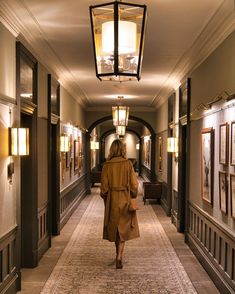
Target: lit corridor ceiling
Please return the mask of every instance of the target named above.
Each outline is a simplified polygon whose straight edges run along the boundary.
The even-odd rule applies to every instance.
[[[122,95],[127,99],[129,107],[136,106],[140,109],[158,107],[180,83],[180,81],[189,75],[192,70],[210,54],[213,50],[232,30],[231,23],[234,16],[234,0],[228,0],[144,0],[126,1],[147,5],[147,24],[141,80],[121,83],[117,82],[101,82],[96,78],[89,12],[89,6],[111,1],[91,0],[9,0],[0,2],[0,15],[1,19],[15,35],[18,39],[22,41],[35,56],[38,60],[42,62],[77,100],[87,109],[114,105],[118,95]]]

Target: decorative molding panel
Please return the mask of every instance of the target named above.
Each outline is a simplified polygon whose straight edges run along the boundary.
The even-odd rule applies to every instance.
[[[87,193],[87,175],[85,174],[80,178],[68,187],[63,190],[60,194],[60,230],[65,225],[69,218],[77,207],[81,201],[85,196]]]
[[[202,264],[206,263],[206,268],[209,274],[214,281],[214,282],[221,291],[221,293],[234,293],[235,289],[235,236],[218,223],[200,208],[189,203],[189,224],[188,233],[189,245],[191,244],[194,249],[193,250],[202,262]]]
[[[19,280],[19,276],[17,272],[16,259],[16,237],[17,227],[13,228],[13,229],[0,239],[0,293],[15,293],[18,289]]]
[[[43,206],[38,209],[38,259],[40,259],[49,247],[49,243],[48,224],[48,202],[46,202]]]

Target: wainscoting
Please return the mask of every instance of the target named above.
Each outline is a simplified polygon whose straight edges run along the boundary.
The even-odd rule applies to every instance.
[[[169,194],[168,192],[168,188],[167,183],[163,182],[161,182],[162,186],[162,193],[161,204],[163,208],[167,215],[168,216],[172,215],[171,214],[171,210],[170,205],[171,198],[169,201],[168,193]]]
[[[151,181],[151,170],[145,166],[143,165],[141,165],[141,172],[140,174],[144,181]]]
[[[86,176],[86,174],[82,176],[68,187],[65,188],[60,194],[60,230],[65,225],[69,218],[77,207],[81,201],[85,196],[87,194],[88,188]]]
[[[177,227],[178,227],[178,190],[177,192],[174,188],[173,190],[172,195],[172,202],[171,219],[173,224]]]
[[[235,292],[235,238],[233,232],[230,232],[224,228],[200,208],[189,203],[189,208],[190,212],[189,217],[189,230],[187,238],[189,245],[208,273],[216,285],[223,294]]]
[[[0,293],[16,293],[17,290],[19,290],[19,274],[17,273],[16,258],[16,237],[17,227],[13,229],[0,239]]]
[[[50,246],[50,243],[48,231],[48,202],[46,202],[42,207],[38,209],[38,258],[39,260],[46,251],[47,251]]]

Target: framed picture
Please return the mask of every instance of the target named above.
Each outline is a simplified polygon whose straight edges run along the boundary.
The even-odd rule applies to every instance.
[[[74,172],[77,172],[78,171],[79,163],[79,147],[78,140],[74,140]]]
[[[213,203],[213,184],[214,162],[214,129],[212,128],[204,128],[206,129],[202,129],[201,134],[201,189],[202,199],[208,203],[212,205]]]
[[[227,186],[227,176],[226,172],[219,171],[219,196],[220,208],[223,213],[227,214],[228,199]]]
[[[230,174],[230,191],[231,207],[231,215],[235,220],[235,174]]]
[[[158,152],[159,156],[158,159],[159,157],[158,162],[158,168],[161,173],[162,169],[162,137],[159,137],[158,140]]]
[[[229,134],[228,132],[229,128],[228,123],[225,123],[220,125],[219,134],[219,163],[222,164],[227,164],[228,162],[228,144]]]
[[[231,165],[235,166],[235,121],[231,123]]]

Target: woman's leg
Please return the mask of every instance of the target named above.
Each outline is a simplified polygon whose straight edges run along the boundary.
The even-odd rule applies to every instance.
[[[122,257],[124,249],[125,241],[121,241],[120,236],[118,231],[117,230],[117,235],[115,244],[116,246],[116,267],[118,268],[122,268]]]

